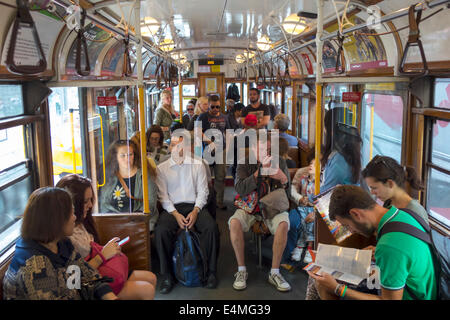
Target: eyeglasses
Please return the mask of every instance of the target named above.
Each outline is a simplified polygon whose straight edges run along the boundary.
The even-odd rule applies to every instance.
[[[189,108],[188,107],[187,111],[193,111],[195,109]]]

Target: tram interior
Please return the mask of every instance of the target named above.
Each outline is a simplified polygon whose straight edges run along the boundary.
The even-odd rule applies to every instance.
[[[423,191],[406,190],[427,210],[431,227],[448,236],[450,232],[450,148],[446,140],[450,135],[450,30],[445,22],[450,18],[450,1],[375,1],[237,0],[191,1],[127,0],[108,1],[98,0],[1,0],[0,47],[2,51],[0,74],[0,274],[4,275],[14,253],[14,244],[19,236],[23,212],[29,196],[36,188],[55,185],[63,176],[76,173],[92,179],[96,201],[93,211],[103,242],[114,236],[130,236],[131,240],[122,250],[128,256],[131,268],[147,269],[159,274],[159,259],[148,224],[152,212],[118,214],[100,211],[98,200],[108,177],[106,158],[108,149],[116,140],[129,140],[139,130],[141,143],[146,143],[145,132],[154,122],[163,90],[171,90],[173,108],[181,116],[176,120],[181,123],[190,99],[213,95],[219,96],[221,114],[229,113],[226,103],[228,94],[235,85],[240,97],[235,103],[250,104],[249,90],[256,87],[260,92],[260,101],[290,118],[287,132],[298,141],[297,147],[290,147],[288,156],[295,162],[295,169],[290,170],[292,180],[297,169],[309,166],[308,158],[315,153],[316,168],[324,141],[323,118],[327,110],[343,107],[343,124],[357,129],[362,139],[361,162],[363,169],[376,155],[389,156],[402,165],[414,167],[425,187]],[[303,261],[281,271],[293,289],[288,293],[276,291],[267,281],[272,253],[273,236],[260,236],[249,232],[245,234],[245,258],[249,272],[248,289],[238,292],[232,287],[237,266],[228,228],[228,220],[234,213],[235,188],[230,165],[226,171],[224,203],[226,210],[217,209],[216,219],[220,232],[218,285],[216,289],[188,288],[178,284],[167,296],[156,292],[155,299],[230,300],[305,300],[308,278]],[[321,243],[362,249],[374,241],[355,234],[341,243],[337,243],[318,212],[315,216],[315,249]],[[421,44],[410,42],[411,34],[419,28]],[[418,26],[413,23],[419,12],[423,15]],[[274,128],[273,116],[268,127]]]

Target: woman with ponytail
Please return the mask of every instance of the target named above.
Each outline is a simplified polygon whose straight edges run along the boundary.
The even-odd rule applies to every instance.
[[[411,197],[405,190],[405,182],[408,182],[409,186],[413,189],[420,191],[424,189],[418,178],[414,168],[401,166],[397,161],[390,157],[377,155],[371,160],[362,172],[364,178],[372,193],[383,202],[385,207],[394,206],[398,208],[407,208],[417,213],[428,222],[428,215],[426,210],[421,206],[419,202]]]

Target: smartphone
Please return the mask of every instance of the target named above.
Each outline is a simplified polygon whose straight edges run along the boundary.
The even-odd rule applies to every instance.
[[[118,242],[119,245],[122,246],[128,242],[129,242],[130,238],[128,235],[127,237],[126,237]]]

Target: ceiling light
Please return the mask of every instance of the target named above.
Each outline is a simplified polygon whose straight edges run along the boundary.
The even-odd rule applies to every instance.
[[[171,54],[172,59],[176,60],[177,61],[181,64],[185,64],[187,61],[187,57],[181,53],[179,52],[175,52]]]
[[[145,17],[143,23],[141,22],[142,35],[145,36],[150,36],[155,35],[158,31],[160,27],[160,23],[155,19],[152,17]]]
[[[172,39],[165,38],[165,39],[160,42],[159,46],[162,51],[169,52],[174,49],[175,45]]]
[[[262,37],[257,40],[256,44],[258,48],[262,51],[266,51],[270,49],[271,47],[271,43],[269,38],[267,35],[263,35]]]
[[[245,55],[239,54],[237,55],[236,56],[235,61],[240,64],[240,63],[244,63],[246,60],[244,56]]]
[[[287,33],[297,35],[301,33],[305,30],[307,26],[304,20],[302,20],[296,15],[298,14],[292,14],[286,18],[285,19],[282,24],[283,28]]]

